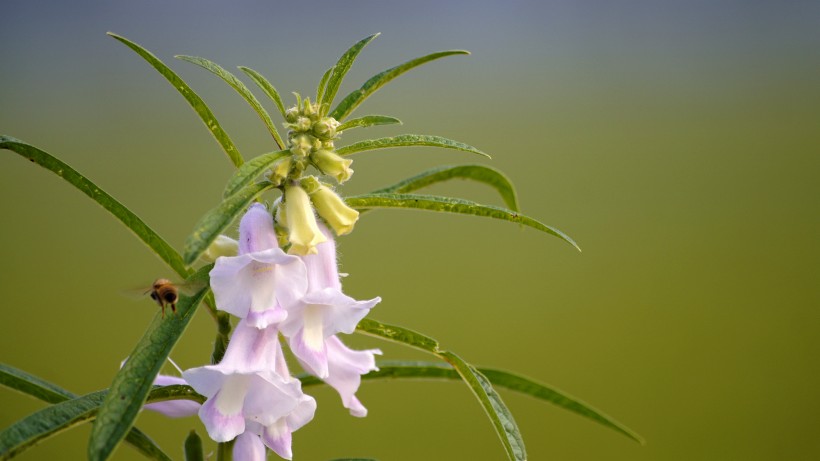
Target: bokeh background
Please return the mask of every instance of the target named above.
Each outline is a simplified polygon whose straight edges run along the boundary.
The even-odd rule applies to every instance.
[[[388,114],[404,120],[402,127],[378,127],[344,136],[346,141],[405,133],[435,134],[470,143],[493,155],[487,163],[506,172],[517,186],[524,212],[565,231],[580,243],[583,254],[551,236],[500,221],[412,211],[384,211],[368,214],[340,244],[346,291],[356,298],[383,296],[371,317],[426,332],[473,363],[513,370],[568,391],[622,421],[648,439],[645,447],[578,416],[520,395],[502,392],[523,433],[531,459],[728,460],[819,459],[820,244],[820,5],[816,2],[701,1],[685,2],[464,1],[354,2],[193,1],[77,2],[4,0],[0,32],[0,130],[59,156],[127,205],[179,249],[198,218],[215,204],[233,168],[182,97],[136,54],[104,34],[110,30],[140,43],[169,64],[206,100],[247,158],[274,149],[263,125],[233,90],[208,72],[171,57],[176,54],[202,55],[231,69],[244,64],[265,73],[281,92],[311,94],[320,76],[351,43],[374,32],[384,33],[364,50],[339,91],[342,96],[375,73],[417,56],[445,49],[469,49],[472,56],[448,58],[412,71],[376,93],[355,114]],[[0,359],[80,394],[105,388],[157,311],[150,300],[132,301],[118,293],[172,273],[117,221],[59,178],[6,151],[0,155],[0,239],[2,243]],[[320,404],[315,421],[294,435],[296,460],[359,456],[388,460],[505,458],[491,426],[466,388],[458,382],[368,382],[359,391],[371,414],[362,420],[349,417],[330,389],[312,389]],[[436,165],[486,161],[468,154],[431,148],[367,152],[355,157],[355,176],[342,194],[363,193]],[[171,356],[184,368],[207,363],[213,338],[212,320],[201,311]],[[191,427],[205,433],[196,418],[173,421],[145,412],[137,423],[174,457],[181,457],[181,442]],[[88,424],[47,441],[22,455],[21,460],[84,459]],[[0,390],[0,426],[4,427],[44,405],[8,390]],[[456,182],[432,191],[499,204],[497,197],[478,185]],[[425,359],[424,354],[353,336],[356,347],[382,347],[388,359]],[[142,459],[129,446],[121,446],[115,460]]]

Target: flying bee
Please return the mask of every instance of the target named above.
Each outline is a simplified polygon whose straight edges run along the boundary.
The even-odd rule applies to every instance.
[[[140,296],[149,295],[151,299],[155,301],[162,310],[162,317],[164,318],[166,306],[170,306],[173,313],[176,314],[176,305],[179,299],[180,292],[186,295],[192,295],[204,284],[201,282],[191,282],[175,283],[168,279],[163,278],[159,278],[154,281],[150,287],[137,290]]]

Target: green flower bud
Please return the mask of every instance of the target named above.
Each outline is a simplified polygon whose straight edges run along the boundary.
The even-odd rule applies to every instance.
[[[290,141],[291,145],[290,150],[293,154],[297,156],[304,157],[308,155],[311,151],[312,141],[311,136],[302,134],[303,135],[297,135],[292,137]]]
[[[290,108],[285,111],[285,118],[287,122],[291,123],[295,123],[300,114],[298,108],[294,106]]]
[[[341,124],[332,117],[326,117],[321,119],[314,124],[312,128],[314,134],[318,137],[322,139],[331,139],[335,137],[337,133],[336,128]]]
[[[349,179],[354,172],[350,167],[352,160],[343,158],[333,151],[321,149],[315,152],[310,157],[312,162],[322,173],[334,177],[339,184],[343,183]]]
[[[299,184],[285,187],[285,217],[288,230],[288,239],[291,244],[290,253],[300,255],[313,254],[317,253],[316,245],[325,241],[327,239],[318,227],[309,196]]]
[[[339,236],[350,233],[358,219],[359,212],[346,205],[342,198],[329,188],[321,184],[317,189],[310,194],[310,198],[317,212],[327,223],[334,231]]]
[[[268,179],[276,186],[281,185],[284,180],[288,178],[291,168],[293,164],[293,157],[286,157],[276,161],[270,171],[268,175]]]
[[[303,132],[311,130],[312,121],[307,117],[301,116],[297,118],[296,122],[292,124],[292,128],[297,131],[301,131]]]
[[[206,251],[202,254],[201,258],[208,262],[214,262],[218,257],[227,256],[236,256],[238,253],[238,242],[230,237],[220,234],[209,246]]]

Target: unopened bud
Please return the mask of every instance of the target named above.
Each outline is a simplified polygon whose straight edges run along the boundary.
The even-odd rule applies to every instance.
[[[230,237],[220,234],[208,247],[201,257],[204,260],[208,262],[214,262],[218,257],[227,256],[236,256],[238,253],[238,242]]]
[[[280,159],[275,162],[267,178],[276,186],[281,185],[283,181],[287,178],[290,172],[293,162],[292,157],[288,156]]]
[[[312,125],[310,118],[302,116],[297,118],[296,123],[293,123],[292,128],[297,131],[302,131],[302,132],[310,130]]]
[[[285,217],[289,234],[288,238],[291,245],[289,252],[298,255],[314,254],[317,252],[316,245],[325,241],[327,239],[318,228],[308,194],[298,185],[293,185],[285,188]]]
[[[352,160],[343,158],[333,151],[321,149],[311,154],[311,160],[317,168],[325,174],[334,177],[340,184],[348,180],[354,172],[350,167]]]
[[[295,123],[297,120],[300,114],[299,113],[299,109],[295,106],[290,108],[285,111],[285,118],[287,122],[291,123]]]
[[[313,124],[313,133],[318,137],[322,139],[331,139],[335,137],[337,133],[336,129],[339,125],[338,121],[331,117],[325,117]]]
[[[291,142],[290,150],[293,154],[297,156],[304,157],[308,155],[311,150],[312,142],[311,138],[307,135],[301,134],[303,135],[297,135],[291,138],[290,142]]]
[[[327,223],[334,231],[338,235],[344,235],[350,233],[358,219],[359,212],[349,207],[336,193],[326,186],[322,185],[309,195],[317,212]]]

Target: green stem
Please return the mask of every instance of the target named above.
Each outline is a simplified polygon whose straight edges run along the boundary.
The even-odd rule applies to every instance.
[[[232,451],[234,440],[222,443],[218,443],[217,448],[217,461],[232,461]]]

